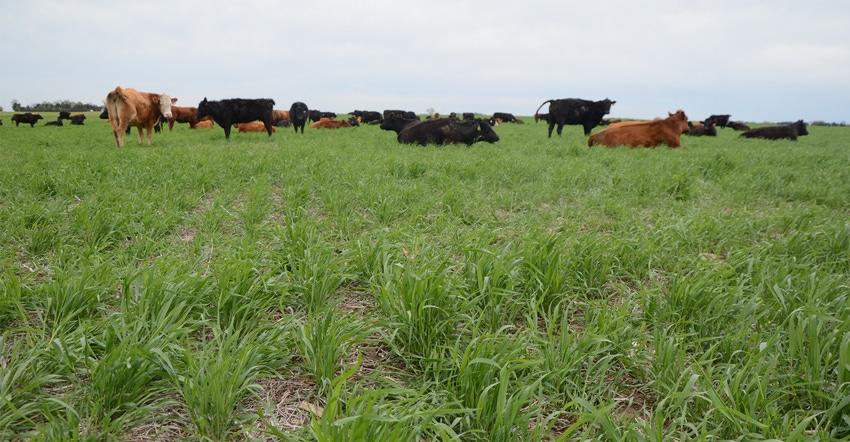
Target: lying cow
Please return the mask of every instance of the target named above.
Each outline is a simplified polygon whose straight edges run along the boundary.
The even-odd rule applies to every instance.
[[[589,135],[594,127],[598,126],[605,114],[610,113],[610,108],[617,102],[607,99],[595,102],[587,100],[571,98],[565,99],[554,99],[545,101],[535,112],[536,117],[539,111],[546,103],[550,103],[549,112],[546,116],[546,120],[549,124],[548,129],[548,135],[550,138],[555,125],[558,125],[557,133],[560,137],[564,125],[582,125],[584,129],[584,134]]]
[[[732,121],[727,123],[727,126],[732,128],[733,130],[740,131],[749,131],[751,128],[747,125],[741,122],[736,122]]]
[[[273,131],[272,121],[273,107],[275,103],[273,99],[244,99],[238,98],[215,101],[208,101],[206,96],[203,101],[199,103],[197,113],[197,118],[200,119],[206,116],[212,117],[218,125],[224,129],[226,139],[229,140],[232,126],[238,123],[247,123],[259,120],[263,122],[266,131],[270,137]]]
[[[730,116],[731,115],[726,114],[722,115],[712,115],[706,120],[713,123],[720,127],[724,128],[728,125]]]
[[[106,109],[118,148],[123,147],[125,131],[132,127],[138,127],[139,143],[143,143],[143,129],[147,129],[147,144],[151,146],[151,138],[153,129],[160,121],[161,117],[168,118],[172,116],[171,105],[178,100],[166,94],[160,94],[145,92],[140,92],[135,89],[116,87],[116,89],[108,93],[106,100]]]
[[[504,122],[517,123],[518,121],[516,117],[513,114],[509,113],[501,112],[497,112],[495,113],[494,113],[492,118],[494,119],[498,119],[502,122]]]
[[[311,124],[308,128],[317,129],[334,129],[351,127],[355,126],[359,126],[359,123],[355,117],[353,117],[348,120],[337,120],[327,117],[329,118],[323,118],[318,121]]]
[[[420,119],[415,119],[405,118],[399,115],[393,115],[388,118],[384,119],[380,124],[380,128],[383,130],[390,130],[394,131],[398,134],[409,125],[420,122]]]
[[[212,118],[208,117],[204,117],[199,121],[195,124],[194,128],[189,128],[192,129],[213,129],[215,124],[215,122]]]
[[[788,139],[796,141],[798,136],[802,136],[809,135],[806,126],[802,119],[797,121],[797,122],[785,125],[763,127],[752,129],[741,134],[740,137],[751,138],[770,139],[768,140]]]
[[[379,122],[383,119],[381,113],[374,111],[355,110],[350,114],[356,117],[359,117],[361,122],[369,124],[375,122]]]
[[[683,111],[679,110],[674,114],[669,114],[667,118],[644,122],[627,122],[611,125],[607,128],[590,136],[588,140],[588,146],[601,145],[610,147],[617,146],[642,147],[652,147],[665,144],[671,147],[681,147],[680,136],[689,130],[687,117]]]
[[[57,120],[45,123],[45,126],[63,126],[63,122],[61,118],[57,118]]]
[[[16,128],[20,123],[29,124],[33,127],[39,120],[44,118],[39,114],[33,114],[29,112],[22,114],[14,114],[11,120],[15,122]]]
[[[469,145],[482,140],[491,143],[499,141],[498,136],[486,120],[481,119],[469,121],[462,121],[455,119],[442,119],[436,118],[410,124],[399,133],[397,138],[399,143],[424,145],[433,144],[452,144],[461,143]]]
[[[68,119],[70,120],[70,124],[73,125],[84,125],[84,121],[87,117],[83,114],[75,114],[77,115],[70,116]]]
[[[265,123],[258,121],[254,121],[250,122],[244,123],[239,123],[233,124],[238,130],[239,133],[252,132],[262,132],[266,131]],[[273,125],[272,132],[277,131]]]
[[[272,117],[272,121],[274,126],[280,126],[278,123],[284,120],[288,122],[290,119],[290,112],[282,110],[273,110]]]
[[[691,125],[689,122],[690,127],[686,135],[693,136],[717,136],[716,124],[709,119],[706,120],[706,121]]]

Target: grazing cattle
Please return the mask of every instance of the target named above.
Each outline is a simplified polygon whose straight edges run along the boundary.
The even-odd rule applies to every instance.
[[[719,127],[724,128],[728,125],[729,121],[730,115],[726,114],[727,115],[711,115],[706,121],[714,123]]]
[[[727,126],[732,128],[733,130],[742,131],[749,131],[751,128],[747,125],[741,122],[736,122],[732,121],[727,123]]]
[[[469,145],[482,140],[491,143],[499,142],[499,137],[486,120],[481,119],[469,121],[462,121],[455,119],[440,119],[436,118],[410,124],[399,133],[397,138],[399,143],[424,145],[433,144],[450,144],[461,143]]]
[[[215,101],[208,101],[206,96],[203,101],[199,103],[197,113],[197,118],[200,119],[206,116],[212,117],[218,125],[224,129],[225,135],[228,140],[233,125],[237,123],[247,123],[259,120],[263,122],[265,129],[270,137],[273,131],[272,121],[273,107],[275,103],[273,99],[242,99],[238,98]]]
[[[39,114],[33,114],[29,112],[22,114],[14,114],[11,120],[15,123],[16,127],[21,123],[30,124],[33,128],[37,121],[44,118]]]
[[[796,141],[798,136],[802,136],[809,135],[806,126],[803,120],[799,120],[794,123],[784,125],[763,127],[752,129],[742,133],[740,137],[751,138],[770,139],[768,140],[788,139]]]
[[[544,114],[539,113],[535,113],[534,115],[535,123],[538,123],[540,119],[541,120],[549,122],[548,121],[549,117],[549,113],[542,113]],[[605,120],[600,120],[603,121]]]
[[[474,120],[475,118],[475,117],[474,113],[469,112],[465,112],[463,113],[462,114],[462,119],[465,120]]]
[[[198,123],[197,108],[195,107],[188,107],[172,106],[172,116],[166,119],[170,131],[173,130],[174,123],[188,123],[191,130]]]
[[[244,123],[239,123],[233,124],[238,130],[239,133],[252,132],[262,132],[266,131],[265,123],[260,121],[254,121],[250,122]],[[272,132],[277,131],[273,125]]]
[[[45,123],[45,126],[63,126],[63,122],[62,119],[58,118],[57,119],[57,120]]]
[[[78,114],[74,115],[69,117],[69,118],[71,125],[84,125],[84,121],[87,117],[83,114]]]
[[[582,125],[584,129],[584,134],[589,135],[594,127],[598,126],[605,114],[610,113],[610,109],[616,102],[609,99],[594,102],[587,100],[571,98],[565,99],[556,99],[548,100],[541,104],[535,114],[536,116],[545,103],[550,103],[548,115],[546,119],[548,123],[548,135],[550,138],[555,125],[557,125],[557,133],[560,137],[564,125]]]
[[[178,100],[165,94],[158,94],[146,92],[140,92],[134,89],[117,87],[109,93],[106,99],[106,108],[118,148],[123,147],[125,131],[131,127],[137,127],[139,136],[139,143],[143,143],[143,129],[147,129],[147,144],[151,146],[151,137],[154,126],[158,124],[162,116],[168,118],[172,116],[171,105]]]
[[[60,111],[59,113],[58,120],[69,119],[71,118],[70,113],[71,112],[65,111]]]
[[[500,119],[502,123],[503,122],[507,122],[516,123],[518,120],[512,113],[497,112],[493,114],[493,118],[496,119]]]
[[[335,129],[347,127],[351,127],[359,124],[355,118],[353,117],[348,120],[336,120],[332,118],[323,118],[318,121],[311,124],[308,128],[317,129]]]
[[[391,130],[396,132],[398,135],[403,129],[412,124],[420,122],[420,119],[415,119],[405,118],[402,116],[394,114],[388,118],[383,119],[383,120],[380,124],[380,128],[383,130]]]
[[[693,136],[717,136],[716,124],[708,119],[703,122],[699,122],[699,125],[695,124],[690,127],[686,135]]]
[[[211,117],[204,117],[196,123],[194,127],[190,127],[190,129],[212,129],[214,128],[215,122]]]
[[[683,111],[679,110],[674,114],[669,114],[667,118],[644,122],[629,122],[613,125],[590,136],[588,140],[588,146],[601,145],[607,146],[652,147],[663,144],[673,147],[681,147],[680,136],[689,130],[687,117]]]
[[[294,129],[297,134],[299,127],[301,130],[302,135],[309,115],[309,111],[308,107],[305,103],[301,102],[294,102],[290,108],[290,119],[294,128]]]

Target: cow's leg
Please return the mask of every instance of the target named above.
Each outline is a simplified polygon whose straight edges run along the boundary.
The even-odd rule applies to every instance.
[[[229,140],[230,132],[231,132],[232,124],[223,124],[222,126],[225,132],[226,140]]]
[[[147,145],[150,146],[151,146],[152,138],[153,126],[151,126],[146,128],[147,134]],[[140,131],[141,133],[141,128]]]
[[[584,128],[584,132],[585,136],[589,136],[593,127],[587,124],[584,124],[583,126]]]
[[[554,122],[550,122],[548,128],[548,136],[550,139],[555,125],[555,123]]]
[[[270,120],[264,120],[263,122],[265,127],[267,131],[269,136],[273,135],[272,134],[272,125]]]
[[[564,124],[560,123],[558,123],[557,132],[558,136],[560,136],[562,135],[562,131]]]

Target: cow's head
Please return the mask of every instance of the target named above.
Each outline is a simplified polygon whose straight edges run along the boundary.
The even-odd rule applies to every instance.
[[[500,140],[499,136],[496,133],[487,121],[482,119],[483,120],[479,120],[478,136],[476,141],[485,141],[490,143],[494,143]]]
[[[678,122],[682,134],[688,133],[689,129],[688,121],[688,117],[686,115],[683,110],[679,110],[675,113],[668,113],[668,118],[674,120]]]
[[[806,122],[805,124],[803,120],[799,120],[792,124],[796,127],[797,133],[797,134],[801,136],[809,134],[806,127]]]
[[[166,94],[161,94],[154,98],[154,103],[158,104],[162,115],[166,118],[171,118],[173,117],[171,108],[172,104],[177,102],[179,100],[176,98],[172,98]]]

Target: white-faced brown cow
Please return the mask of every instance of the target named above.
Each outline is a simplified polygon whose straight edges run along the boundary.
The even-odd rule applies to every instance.
[[[107,95],[106,106],[108,117],[112,126],[114,136],[118,147],[123,147],[125,131],[130,127],[138,127],[139,143],[143,142],[143,129],[147,129],[147,144],[151,146],[151,137],[154,126],[159,122],[161,117],[172,118],[171,106],[178,98],[172,98],[166,94],[159,94],[144,92],[140,92],[134,89],[117,87]]]

